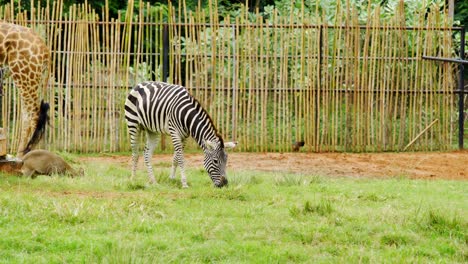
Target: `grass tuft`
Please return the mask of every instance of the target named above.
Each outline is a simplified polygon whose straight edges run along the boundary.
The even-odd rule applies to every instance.
[[[311,202],[307,201],[304,205],[304,212],[309,213],[315,213],[323,216],[331,214],[333,211],[333,207],[331,201],[328,199],[321,199],[318,203],[312,204]]]
[[[211,188],[206,190],[199,193],[192,193],[190,197],[192,199],[208,198],[228,200],[232,200],[245,201],[247,200],[247,196],[242,187],[224,187],[219,189],[217,188]]]
[[[302,215],[313,214],[317,214],[321,216],[331,215],[330,214],[334,211],[331,200],[323,198],[319,202],[315,202],[313,203],[309,201],[306,201],[302,207],[294,206],[289,209],[290,215],[294,217],[297,217]]]
[[[307,176],[299,174],[280,174],[275,177],[275,185],[280,186],[307,186],[311,184],[312,183],[317,183],[321,182],[321,178],[317,176]]]
[[[262,178],[257,176],[257,175],[250,173],[233,173],[231,174],[230,174],[228,179],[230,187],[231,186],[235,186],[254,185],[260,184],[263,182]]]
[[[396,233],[391,233],[387,234],[384,234],[380,239],[382,244],[388,246],[398,247],[408,245],[406,244],[412,243],[412,240],[408,235]]]
[[[432,231],[437,233],[441,235],[453,236],[457,236],[461,238],[466,238],[466,231],[468,227],[468,223],[464,222],[456,215],[453,216],[447,215],[447,212],[442,212],[439,210],[430,209],[424,217],[423,221],[420,222],[420,226],[424,229]]]
[[[372,192],[370,193],[366,193],[358,195],[358,198],[362,200],[365,200],[373,202],[383,202],[394,199],[396,198],[394,196],[390,196],[380,195]]]
[[[131,191],[144,190],[147,188],[144,184],[138,183],[129,182],[126,189]]]

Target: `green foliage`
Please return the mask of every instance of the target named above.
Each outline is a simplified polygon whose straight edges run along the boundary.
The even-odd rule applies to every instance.
[[[388,17],[394,14],[397,5],[400,0],[374,0],[370,1],[354,0],[343,0],[339,1],[331,0],[309,0],[301,1],[297,0],[293,1],[287,0],[264,0],[248,1],[242,0],[232,1],[222,0],[220,1],[213,1],[217,6],[218,12],[220,17],[224,17],[228,15],[235,17],[242,14],[242,10],[246,4],[249,12],[254,13],[258,9],[266,18],[271,14],[271,10],[275,7],[282,13],[289,15],[291,10],[297,10],[297,12],[309,12],[313,13],[317,10],[326,17],[328,21],[334,21],[336,10],[348,2],[359,12],[361,21],[365,22],[368,15],[368,6],[373,10],[378,6],[384,9],[382,16]],[[433,5],[444,6],[445,0],[429,0],[425,1],[417,0],[404,0],[408,20],[414,18],[414,14],[420,12],[424,12]],[[464,25],[468,24],[468,2],[464,1],[455,1],[455,22]],[[175,0],[170,1],[172,5],[178,8],[180,6],[193,11],[200,7],[204,9],[209,9],[208,0],[199,1],[197,0],[187,0],[183,1]],[[119,12],[125,12],[127,8],[127,1],[108,0],[108,4],[110,17],[117,18]],[[143,1],[150,4],[150,10],[146,10],[146,4],[144,8],[146,16],[150,12],[156,12],[156,10],[165,9],[166,11],[169,1],[153,0]],[[97,14],[101,14],[105,8],[105,0],[99,0],[95,1],[87,1],[90,6],[96,10]],[[30,10],[31,6],[31,2],[14,0],[15,4],[21,3],[21,10]],[[84,4],[85,0],[64,0],[65,9],[73,4]],[[139,1],[134,1],[134,9],[139,10]],[[44,0],[40,0],[38,5],[45,6],[48,1]],[[0,5],[11,3],[11,0],[1,0]]]
[[[58,262],[77,263],[176,263],[223,262],[227,263],[302,262],[337,263],[362,261],[376,263],[394,262],[403,263],[462,263],[466,261],[468,217],[466,199],[467,182],[409,180],[404,178],[383,180],[373,179],[329,178],[306,174],[278,174],[253,171],[230,171],[230,187],[220,189],[214,188],[206,173],[198,168],[187,171],[190,188],[183,189],[168,178],[170,168],[160,169],[157,176],[159,185],[148,186],[145,172],[140,170],[134,182],[129,180],[129,168],[116,165],[90,161],[87,165],[88,174],[83,178],[51,177],[40,176],[34,180],[0,174],[0,263]],[[292,184],[277,184],[281,177]]]
[[[66,10],[65,15],[71,5],[81,5],[87,3],[91,8],[95,10],[98,15],[100,15],[106,10],[105,6],[106,0],[95,0],[91,1],[83,0],[63,0],[64,10]],[[51,3],[54,1],[46,0],[39,0],[29,1],[13,0],[15,1],[7,0],[1,0],[0,5],[4,5],[12,3],[14,4],[15,10],[17,12],[23,11],[27,11],[31,10],[31,3],[33,3],[35,7],[40,6],[44,7],[47,6],[47,3]],[[119,12],[127,8],[127,1],[112,0],[108,1],[108,7],[107,11],[110,17],[117,18]]]
[[[275,6],[278,10],[280,15],[289,15],[291,11],[299,15],[303,13],[307,14],[309,13],[314,14],[316,10],[328,23],[333,23],[337,19],[335,15],[338,9],[348,8],[346,4],[349,4],[350,10],[359,13],[359,22],[362,24],[366,24],[371,12],[375,12],[376,8],[380,8],[381,10],[380,16],[385,19],[391,19],[397,12],[398,5],[401,0],[373,0],[369,1],[355,0],[343,0],[339,1],[333,0],[314,0],[298,1],[280,0],[275,2]],[[444,6],[445,2],[444,0],[430,0],[426,1],[416,0],[406,0],[404,2],[407,26],[413,26],[415,23],[414,19],[419,17],[419,14],[425,14],[431,7],[436,6],[440,8]],[[312,23],[316,23],[314,20]]]
[[[141,2],[142,6],[140,6],[140,1],[135,1],[132,9],[133,21],[138,21],[141,14],[144,17],[151,17],[159,22],[168,22],[169,8],[167,4],[155,3],[147,6],[147,2]],[[127,13],[131,9],[127,8],[119,11],[121,15],[120,18],[123,21],[125,21]]]
[[[459,21],[461,26],[462,25],[466,27],[465,28],[468,26],[468,2],[466,1],[455,1],[454,19],[455,21]]]

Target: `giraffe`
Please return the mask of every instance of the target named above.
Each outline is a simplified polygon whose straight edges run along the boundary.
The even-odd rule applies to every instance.
[[[20,158],[35,147],[42,137],[49,118],[48,116],[49,104],[39,100],[39,89],[44,87],[48,80],[50,51],[42,38],[31,29],[18,25],[0,21],[0,67],[7,67],[16,88],[19,92],[21,104],[21,132],[17,155]],[[4,93],[3,92],[0,85],[0,93]],[[2,75],[4,74],[2,69]]]

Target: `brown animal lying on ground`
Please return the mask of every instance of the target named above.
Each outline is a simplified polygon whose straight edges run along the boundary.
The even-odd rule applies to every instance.
[[[21,171],[24,176],[35,178],[38,175],[46,175],[59,174],[71,176],[83,176],[84,172],[81,168],[78,172],[74,169],[64,160],[59,156],[49,151],[45,150],[32,150],[25,155],[22,160],[23,165],[22,166]]]

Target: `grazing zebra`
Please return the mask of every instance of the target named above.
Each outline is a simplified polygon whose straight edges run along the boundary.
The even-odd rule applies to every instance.
[[[170,135],[174,146],[174,156],[170,178],[175,179],[177,164],[181,171],[181,181],[184,188],[188,187],[184,168],[183,149],[185,141],[189,136],[193,137],[205,152],[204,166],[215,186],[222,187],[228,183],[225,170],[227,159],[225,148],[232,148],[237,144],[232,142],[223,142],[222,137],[218,134],[211,118],[196,99],[194,99],[184,87],[160,82],[143,82],[135,86],[128,95],[125,104],[125,112],[132,150],[132,180],[135,176],[138,157],[138,148],[137,143],[138,135],[141,130],[146,131],[146,143],[144,151],[144,159],[150,182],[155,183],[153,169],[150,163],[154,149],[158,142],[160,132],[161,133]]]

